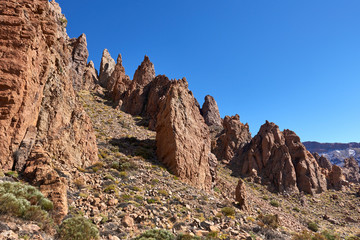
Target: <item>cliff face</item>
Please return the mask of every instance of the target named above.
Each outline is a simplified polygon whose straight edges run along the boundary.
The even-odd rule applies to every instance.
[[[188,89],[187,81],[185,79],[177,81],[172,81],[168,91],[160,103],[160,110],[157,117],[156,136],[158,158],[176,175],[186,182],[205,190],[210,190],[212,186],[212,177],[210,171],[209,159],[211,157],[211,152],[209,131],[195,103],[195,99],[192,94]]]
[[[80,50],[73,52],[75,42],[69,39],[65,31],[66,21],[57,3],[44,0],[0,0],[0,7],[1,20],[0,29],[0,47],[1,51],[0,68],[0,143],[0,168],[7,170],[14,167],[18,170],[24,170],[28,157],[32,156],[32,161],[36,161],[36,154],[32,154],[35,145],[37,152],[42,152],[52,161],[56,161],[69,166],[88,166],[97,160],[97,149],[95,137],[90,120],[76,99],[72,80],[78,77],[78,71],[83,73],[84,61],[78,57],[83,55]],[[79,44],[84,42],[84,35],[79,39]]]

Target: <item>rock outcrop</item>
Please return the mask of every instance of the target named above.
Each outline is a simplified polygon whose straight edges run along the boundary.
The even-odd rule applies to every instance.
[[[235,201],[238,202],[239,207],[243,210],[248,210],[247,196],[246,187],[244,181],[241,179],[239,179],[235,192]]]
[[[205,120],[205,123],[209,126],[222,126],[222,120],[220,116],[219,110],[217,104],[215,100],[212,96],[208,95],[206,97],[205,95],[205,100],[201,110],[201,112]]]
[[[152,81],[155,77],[155,71],[154,66],[149,60],[148,56],[145,56],[143,61],[136,71],[130,85],[128,90],[125,94],[122,103],[121,109],[133,115],[140,115],[144,112],[147,101],[149,90],[149,86]]]
[[[300,141],[300,138],[292,131],[288,130],[280,131],[278,126],[273,123],[267,122],[261,126],[260,131],[242,151],[240,161],[241,174],[246,176],[257,175],[261,178],[263,183],[267,184],[276,191],[281,191],[296,192],[301,191],[312,194],[321,192],[327,189],[325,175],[321,173],[320,168],[315,159],[306,149]]]
[[[94,66],[94,64],[91,60],[86,66],[83,76],[82,81],[80,84],[80,89],[83,90],[93,90],[99,84],[98,73]]]
[[[347,181],[355,183],[360,183],[360,170],[358,162],[354,159],[356,158],[351,157],[344,160],[343,172]]]
[[[105,88],[107,88],[108,81],[112,74],[115,68],[115,64],[116,65],[114,60],[111,56],[107,49],[104,49],[101,61],[100,67],[99,80],[99,84]]]
[[[325,169],[329,171],[331,171],[333,165],[331,163],[326,157],[322,156],[321,156],[317,153],[313,153],[314,158],[316,159],[320,167]]]
[[[184,181],[199,188],[206,190],[210,190],[212,185],[212,178],[209,165],[210,143],[209,131],[199,110],[195,104],[195,99],[192,94],[188,89],[188,84],[186,79],[176,81],[172,81],[168,91],[160,103],[160,110],[157,117],[156,138],[156,142],[158,159],[164,163],[174,174]]]
[[[0,35],[0,47],[1,51],[0,68],[1,83],[0,88],[0,168],[7,170],[14,168],[28,172],[32,171],[28,168],[28,161],[36,161],[38,148],[53,161],[61,162],[65,167],[88,166],[97,161],[97,149],[95,136],[90,120],[81,105],[77,102],[72,80],[74,66],[84,66],[77,61],[79,54],[73,52],[72,42],[68,37],[65,29],[66,21],[57,3],[41,0],[30,1],[26,0],[8,1],[0,1],[1,16]],[[35,174],[35,178],[47,177]],[[80,42],[85,41],[82,36]]]
[[[131,83],[130,77],[125,74],[125,69],[122,64],[122,58],[120,54],[118,56],[116,65],[113,72],[108,80],[107,85],[106,87],[110,94],[114,102],[120,104],[118,105],[122,105],[122,102],[119,103],[119,101],[124,99],[124,95],[129,88]]]
[[[321,172],[326,176],[327,184],[327,188],[330,189],[341,190],[343,186],[347,184],[345,180],[345,177],[342,170],[339,166],[331,164],[331,163],[325,156],[321,156],[317,153],[312,154],[318,163],[321,169]]]
[[[234,155],[244,146],[251,141],[251,133],[249,132],[249,128],[248,124],[244,124],[240,122],[240,118],[237,114],[231,117],[225,116],[223,123],[223,127],[224,129],[222,133],[216,141],[216,144],[213,143],[213,151],[219,160],[222,160],[227,162],[233,159]]]
[[[72,66],[70,69],[70,74],[72,79],[74,90],[78,91],[82,89],[83,77],[87,64],[87,60],[89,55],[87,48],[87,42],[85,34],[83,34],[77,38],[71,39],[69,42],[70,51],[72,52],[72,56],[71,63],[72,61]]]

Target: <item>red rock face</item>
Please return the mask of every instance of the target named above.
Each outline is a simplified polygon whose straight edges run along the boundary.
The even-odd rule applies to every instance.
[[[210,190],[212,185],[212,180],[209,163],[210,147],[210,140],[208,127],[195,104],[195,99],[188,89],[187,81],[184,79],[177,81],[172,81],[169,89],[164,98],[160,104],[160,110],[157,119],[156,135],[157,147],[157,154],[159,159],[176,175],[186,182],[202,189]]]
[[[355,183],[359,183],[360,181],[360,170],[358,162],[355,160],[356,159],[352,157],[344,160],[343,172],[347,181]]]
[[[80,85],[80,89],[83,90],[90,90],[88,91],[95,89],[95,87],[99,85],[98,73],[94,66],[94,64],[91,60],[86,66],[84,72],[81,84]]]
[[[145,56],[143,61],[136,71],[130,85],[128,90],[125,94],[121,108],[125,111],[133,115],[141,115],[144,111],[146,106],[149,90],[149,86],[152,81],[155,77],[154,65],[152,64],[147,56]]]
[[[51,161],[59,161],[65,166],[88,166],[97,160],[97,149],[95,137],[90,120],[77,101],[71,79],[76,64],[73,59],[72,47],[65,30],[65,20],[57,3],[44,0],[0,0],[1,23],[0,28],[0,46],[1,50],[0,69],[1,82],[0,87],[0,168],[7,170],[16,167],[19,171],[25,167],[30,156],[34,161],[34,146],[40,147],[45,155],[49,156]]]
[[[82,89],[83,83],[83,76],[87,65],[87,61],[89,54],[87,48],[87,42],[85,34],[80,35],[76,40],[76,38],[69,40],[69,45],[72,57],[72,58],[70,62],[72,62],[72,66],[70,69],[70,74],[72,79],[73,85],[74,90],[78,91],[78,90]]]
[[[216,146],[213,147],[213,151],[219,160],[223,160],[228,161],[232,160],[236,152],[240,149],[246,144],[250,142],[251,138],[251,133],[249,132],[249,128],[248,124],[244,124],[240,122],[240,118],[238,114],[232,117],[226,116],[223,121],[223,125],[224,131],[219,137],[216,142]]]
[[[205,97],[205,101],[202,107],[201,112],[205,120],[205,123],[209,126],[222,126],[222,122],[217,104],[215,100],[212,96],[208,95]]]
[[[106,87],[110,94],[114,102],[118,103],[120,100],[124,98],[124,95],[129,88],[131,83],[131,81],[129,77],[125,74],[125,69],[122,64],[122,59],[120,54],[119,54],[115,68],[109,79]]]
[[[259,175],[262,179],[263,183],[268,184],[278,191],[283,191],[294,192],[303,191],[310,194],[326,190],[326,182],[325,175],[321,171],[315,159],[306,149],[300,141],[299,137],[292,131],[288,130],[280,131],[277,125],[267,122],[262,125],[259,132],[244,149],[241,154],[241,158],[240,162],[242,175]]]

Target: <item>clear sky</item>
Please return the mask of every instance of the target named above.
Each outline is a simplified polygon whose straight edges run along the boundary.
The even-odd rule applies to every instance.
[[[260,126],[267,120],[275,122],[281,129],[291,129],[299,135],[302,141],[313,140],[323,142],[360,142],[360,0],[354,0],[223,0],[104,0],[100,1],[78,0],[58,0],[68,20],[67,30],[70,37],[78,37],[82,32],[87,35],[90,58],[99,69],[102,50],[106,47],[114,59],[121,53],[127,74],[132,78],[135,71],[146,53],[155,66],[156,74],[164,74],[171,78],[187,78],[190,88],[201,105],[206,94],[213,95],[218,104],[221,116],[239,114],[241,122],[248,122],[253,136],[258,132]]]

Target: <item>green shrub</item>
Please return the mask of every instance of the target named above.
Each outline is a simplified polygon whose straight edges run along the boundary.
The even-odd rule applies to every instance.
[[[176,240],[201,240],[201,238],[197,236],[192,236],[188,234],[181,234],[177,236]]]
[[[83,217],[79,216],[71,218],[70,218],[63,221],[59,228],[58,233],[58,239],[61,240],[92,240],[99,239],[99,232],[96,226],[87,219]]]
[[[271,199],[270,204],[275,207],[279,207],[280,206],[279,202],[276,201],[276,200],[272,200]]]
[[[235,210],[231,207],[226,207],[222,208],[221,212],[226,216],[234,216],[235,214]]]
[[[31,220],[36,221],[42,224],[48,223],[52,222],[47,211],[53,210],[53,203],[49,200],[45,198],[41,192],[34,187],[29,185],[18,182],[0,182],[0,214],[7,214]]]
[[[175,236],[173,234],[166,230],[158,229],[151,229],[153,230],[149,230],[143,233],[139,236],[133,239],[136,240],[175,240]]]
[[[308,225],[308,229],[309,229],[314,232],[317,232],[319,229],[318,224],[314,222],[309,222]]]

